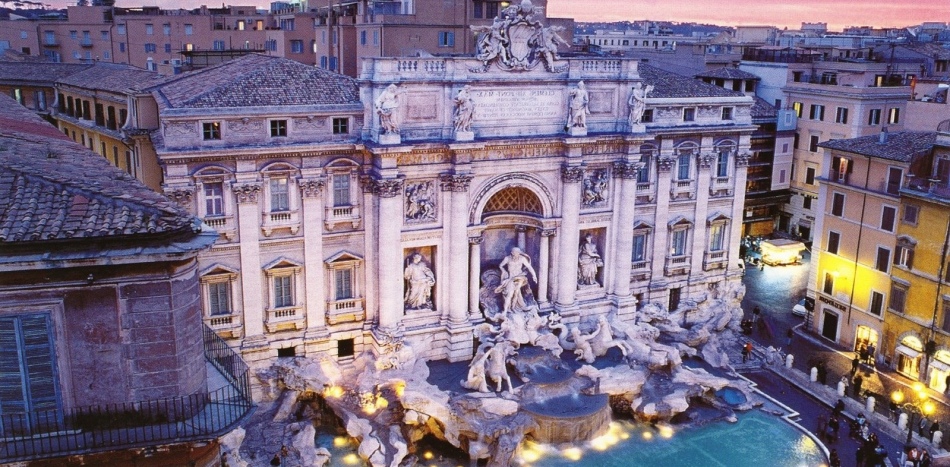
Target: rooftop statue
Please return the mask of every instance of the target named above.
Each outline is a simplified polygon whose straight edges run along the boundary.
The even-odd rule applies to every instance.
[[[482,67],[471,69],[472,72],[487,72],[492,64],[496,64],[500,69],[508,71],[527,71],[535,68],[543,62],[549,72],[566,72],[566,65],[556,66],[555,62],[558,58],[557,49],[559,45],[570,46],[559,34],[564,28],[556,26],[546,27],[535,17],[541,12],[528,0],[522,0],[521,4],[513,4],[502,10],[490,26],[472,26],[472,30],[479,35],[477,42],[476,58],[482,62]]]

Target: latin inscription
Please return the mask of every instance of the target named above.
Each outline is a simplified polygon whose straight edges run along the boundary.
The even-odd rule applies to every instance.
[[[479,122],[506,120],[546,120],[563,118],[566,111],[563,93],[556,90],[530,89],[518,90],[503,89],[495,90],[485,89],[472,92],[476,107],[475,119]]]

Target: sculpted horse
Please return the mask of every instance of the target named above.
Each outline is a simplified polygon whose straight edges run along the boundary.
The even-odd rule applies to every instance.
[[[485,371],[486,376],[495,381],[497,386],[496,392],[501,392],[503,387],[503,382],[507,382],[510,391],[514,392],[513,386],[506,366],[509,358],[517,354],[513,345],[507,341],[502,341],[495,344],[491,349],[487,351],[487,357]]]
[[[624,357],[626,357],[629,349],[626,342],[622,339],[615,339],[612,334],[610,324],[605,316],[601,315],[598,319],[597,327],[589,341],[594,355],[598,357],[606,355],[609,348],[616,347],[620,349]]]

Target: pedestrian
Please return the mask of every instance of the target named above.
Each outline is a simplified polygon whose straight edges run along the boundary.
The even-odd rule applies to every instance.
[[[829,461],[829,467],[841,467],[841,461],[838,454],[837,450],[833,448],[830,452]]]
[[[896,422],[898,418],[899,411],[900,409],[898,404],[894,400],[889,400],[889,416],[890,420]]]
[[[838,418],[833,415],[829,418],[828,425],[829,437],[831,442],[837,441],[838,437],[838,433],[840,428],[840,424]]]
[[[787,334],[787,346],[791,346],[794,333],[793,328],[790,327],[787,331],[786,336]]]
[[[918,467],[931,467],[933,460],[931,456],[927,450],[923,450],[921,454],[920,459],[918,463]]]
[[[926,436],[925,433],[927,429],[930,425],[928,420],[924,417],[922,416],[919,423],[918,428],[918,434],[922,437]]]
[[[845,405],[842,399],[838,399],[834,407],[832,412],[833,416],[840,416],[843,412]]]
[[[934,436],[936,432],[941,430],[940,429],[939,423],[936,419],[931,425],[929,430],[931,443],[932,441],[933,443]]]
[[[861,362],[866,362],[868,359],[868,347],[863,344],[862,344],[859,349],[860,359]]]
[[[852,376],[856,373],[859,367],[860,363],[859,357],[857,353],[855,353],[854,357],[851,362],[851,370],[850,372]]]
[[[822,361],[817,364],[817,380],[821,385],[826,385],[827,373],[827,368],[825,363],[826,362]]]
[[[751,344],[750,343],[746,343],[742,348],[741,352],[742,356],[742,363],[746,363],[748,359],[751,346]]]
[[[817,429],[816,434],[817,432],[820,438],[825,438],[825,431],[827,427],[827,419],[823,413],[820,413],[817,418]]]
[[[876,350],[875,345],[872,343],[868,345],[867,350],[868,355],[867,358],[867,363],[873,367],[874,363],[875,352]]]
[[[757,322],[760,316],[761,312],[759,306],[755,306],[752,312],[753,318],[753,323]]]
[[[860,399],[860,393],[863,382],[863,377],[859,374],[854,377],[853,383],[853,394],[855,399]]]

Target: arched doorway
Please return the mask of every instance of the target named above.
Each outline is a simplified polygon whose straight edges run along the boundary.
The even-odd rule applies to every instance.
[[[916,335],[910,334],[902,337],[899,342],[895,350],[897,362],[896,370],[900,373],[915,380],[919,378],[921,355],[923,351],[923,345],[921,339]]]

